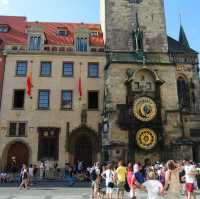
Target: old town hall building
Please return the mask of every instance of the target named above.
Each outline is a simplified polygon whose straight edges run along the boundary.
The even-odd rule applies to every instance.
[[[167,35],[163,0],[100,0],[101,7],[100,12],[102,24],[30,22],[24,17],[0,16],[0,88],[1,92],[0,129],[0,167],[8,168],[11,160],[15,156],[18,165],[23,163],[35,164],[43,160],[49,160],[52,164],[57,161],[61,168],[67,162],[72,164],[79,160],[89,165],[98,160],[111,160],[116,161],[120,159],[126,161],[143,160],[149,157],[153,160],[180,159],[187,157],[196,160],[200,160],[200,133],[199,84],[198,53],[191,49],[182,25],[180,29],[179,40],[175,40]]]

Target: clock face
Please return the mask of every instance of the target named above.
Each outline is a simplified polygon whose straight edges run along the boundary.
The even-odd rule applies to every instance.
[[[156,133],[152,130],[147,128],[142,128],[144,129],[141,129],[137,132],[136,137],[136,141],[138,146],[143,149],[148,150],[153,149],[157,143],[157,137]]]
[[[157,108],[155,102],[150,98],[146,97],[142,97],[140,98],[139,98],[134,102],[133,109],[134,116],[139,120],[145,122],[146,122],[150,121],[154,119],[157,113]]]

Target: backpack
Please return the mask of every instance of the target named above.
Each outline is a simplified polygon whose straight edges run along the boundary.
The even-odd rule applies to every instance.
[[[95,181],[97,177],[96,170],[97,169],[92,169],[92,171],[90,175],[91,176],[91,180],[94,181]]]
[[[28,173],[26,172],[24,172],[23,177],[23,179],[27,179],[28,177]]]

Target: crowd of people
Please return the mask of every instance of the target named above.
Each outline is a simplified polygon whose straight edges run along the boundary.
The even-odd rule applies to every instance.
[[[171,160],[164,164],[156,161],[153,165],[150,160],[146,159],[143,166],[139,161],[133,164],[131,163],[124,165],[122,161],[115,163],[101,164],[100,162],[96,162],[92,167],[88,167],[83,161],[77,161],[73,166],[66,162],[64,170],[61,171],[56,162],[52,165],[47,161],[41,162],[37,165],[32,165],[26,166],[24,163],[20,170],[16,168],[16,162],[14,158],[10,172],[0,172],[0,182],[4,183],[12,181],[17,176],[16,173],[19,173],[19,178],[20,182],[19,188],[22,189],[32,185],[34,181],[46,179],[63,179],[69,182],[68,186],[73,186],[77,182],[91,182],[92,188],[92,198],[101,199],[99,198],[116,199],[124,199],[125,192],[128,192],[130,199],[140,199],[144,192],[145,191],[148,195],[148,199],[158,199],[162,198],[175,199],[180,199],[180,194],[185,195],[185,199],[196,199],[196,192],[200,187],[200,164],[195,164],[188,160],[176,162]]]
[[[129,194],[130,199],[140,199],[142,196],[144,191],[147,192],[148,199],[159,199],[163,198],[174,199],[180,199],[180,194],[185,195],[185,199],[196,199],[196,192],[200,186],[200,164],[195,164],[188,160],[177,162],[170,160],[165,164],[158,162],[152,165],[148,158],[143,165],[138,162],[132,165],[130,162],[126,167],[121,160],[117,165],[110,163],[106,165],[102,165],[98,162],[90,169],[90,173],[92,184],[92,198],[104,198],[106,194],[106,199],[124,199],[125,191],[130,193]],[[105,181],[106,192],[103,188],[102,181]],[[115,190],[117,192],[114,194]]]

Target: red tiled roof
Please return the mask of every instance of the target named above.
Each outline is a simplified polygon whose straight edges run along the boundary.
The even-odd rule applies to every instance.
[[[0,24],[7,24],[11,27],[8,33],[0,33],[0,37],[5,43],[9,44],[13,43],[20,44],[26,44],[27,40],[27,38],[26,29],[33,26],[39,26],[43,27],[45,35],[47,40],[47,44],[54,45],[73,45],[74,43],[74,35],[77,29],[86,29],[90,31],[92,31],[99,32],[98,36],[90,36],[90,44],[93,46],[99,46],[103,47],[104,45],[103,38],[103,34],[102,34],[100,25],[98,24],[66,23],[44,22],[27,22],[25,17],[0,16]],[[62,29],[66,28],[69,31],[67,36],[61,36],[57,35],[57,31],[61,28]]]
[[[7,24],[10,28],[8,33],[1,33],[0,31],[0,39],[3,40],[4,43],[9,44],[14,43],[21,44],[25,43],[27,39],[26,39],[27,37],[25,33],[26,25],[26,19],[25,17],[7,16],[0,16],[0,24]]]

